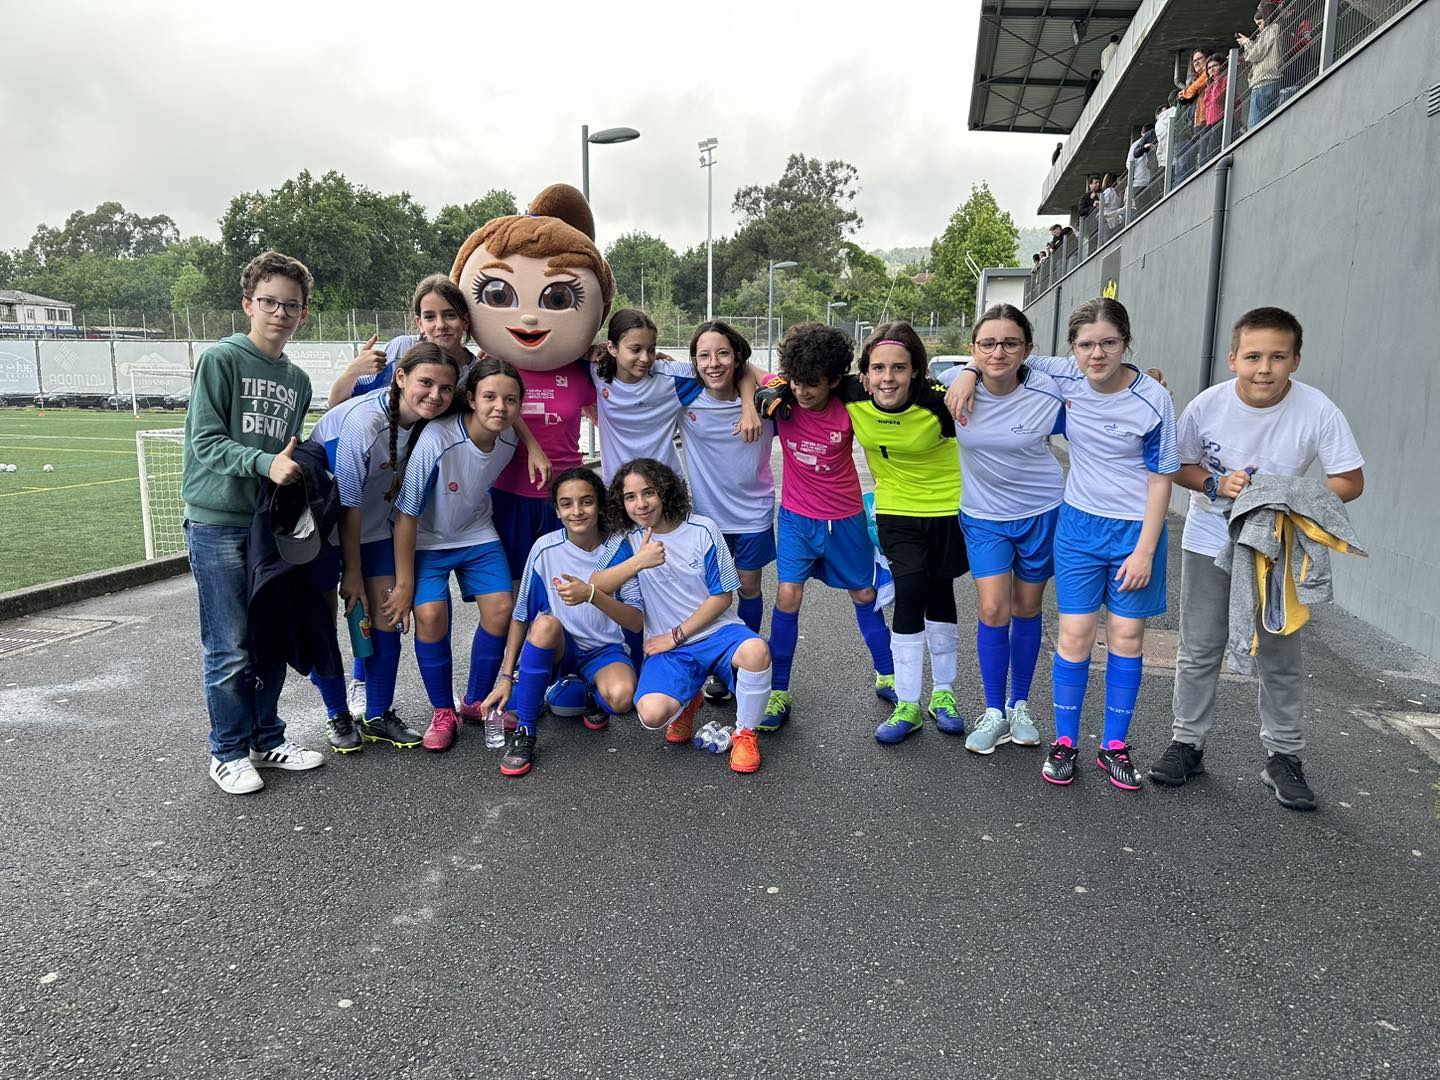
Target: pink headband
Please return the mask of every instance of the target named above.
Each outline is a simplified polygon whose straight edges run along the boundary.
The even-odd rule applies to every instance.
[[[904,348],[908,351],[908,346],[903,342],[893,339],[882,339],[882,340],[871,343],[871,349],[883,345],[894,345]]]

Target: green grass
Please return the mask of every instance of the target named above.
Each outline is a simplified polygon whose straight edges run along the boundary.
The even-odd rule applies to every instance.
[[[96,410],[50,409],[42,415],[36,408],[0,409],[0,462],[16,464],[17,472],[0,475],[0,593],[143,560],[144,549],[135,440],[135,431],[184,426],[183,412],[144,412],[137,421],[131,414]],[[43,473],[42,465],[53,464],[55,472]]]

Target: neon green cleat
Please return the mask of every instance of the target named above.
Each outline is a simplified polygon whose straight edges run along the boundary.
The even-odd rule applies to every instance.
[[[896,705],[890,718],[876,729],[875,736],[877,741],[887,744],[899,743],[922,728],[924,721],[923,713],[918,703],[901,701]]]
[[[877,697],[892,704],[898,704],[898,698],[895,687],[895,678],[894,674],[884,675],[877,673],[875,677],[875,693]]]
[[[769,697],[764,713],[757,725],[757,730],[764,732],[773,732],[778,730],[786,724],[790,718],[791,704],[791,697],[789,691],[781,690],[772,690]]]

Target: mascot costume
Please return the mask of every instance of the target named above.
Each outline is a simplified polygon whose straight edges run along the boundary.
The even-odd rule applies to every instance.
[[[597,401],[586,352],[609,314],[615,279],[595,243],[594,217],[583,195],[570,185],[556,184],[544,190],[530,203],[527,214],[492,219],[469,236],[456,255],[450,276],[467,300],[471,334],[484,353],[510,361],[520,370],[524,384],[522,417],[553,464],[554,475],[582,463],[579,440],[581,413]],[[492,488],[494,520],[509,563],[512,579],[519,579],[534,539],[561,526],[552,508],[547,488],[528,479],[528,454],[521,445]]]

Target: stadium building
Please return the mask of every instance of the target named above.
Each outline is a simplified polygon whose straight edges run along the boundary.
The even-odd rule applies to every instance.
[[[1121,299],[1132,313],[1137,362],[1163,368],[1180,410],[1197,392],[1228,377],[1229,327],[1248,308],[1273,304],[1296,312],[1306,329],[1300,379],[1325,391],[1346,413],[1365,456],[1366,491],[1349,509],[1369,557],[1336,559],[1336,602],[1433,658],[1440,650],[1440,502],[1432,495],[1440,432],[1430,428],[1440,341],[1440,200],[1436,196],[1440,149],[1440,3],[1429,0],[1288,0],[1278,5],[1279,51],[1257,74],[1236,45],[1236,34],[1256,35],[1254,0],[983,0],[969,120],[972,130],[1056,133],[1065,139],[1040,183],[1036,210],[1072,227],[1061,248],[1028,275],[1023,300],[1043,353],[1064,350],[1066,317],[1077,303],[1106,293]],[[1177,88],[1192,83],[1191,57],[1198,47],[1218,56],[1209,107],[1196,123],[1182,103],[1158,145],[1146,148],[1141,127]],[[1099,205],[1082,216],[1079,204],[1091,176],[1113,177]],[[1113,33],[1121,40],[1097,80],[1101,51]]]

